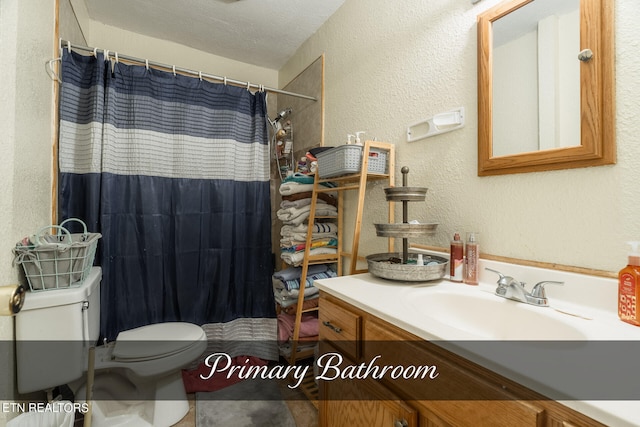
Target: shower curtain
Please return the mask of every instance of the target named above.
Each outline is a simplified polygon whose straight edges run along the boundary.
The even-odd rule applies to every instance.
[[[275,307],[271,285],[272,263],[267,114],[265,93],[251,93],[246,89],[103,59],[104,55],[86,56],[65,49],[62,57],[59,154],[59,216],[61,220],[71,217],[82,218],[91,230],[103,234],[97,258],[103,273],[101,292],[101,335],[111,340],[122,330],[158,322],[183,321],[204,325],[209,335],[220,339],[276,341]]]

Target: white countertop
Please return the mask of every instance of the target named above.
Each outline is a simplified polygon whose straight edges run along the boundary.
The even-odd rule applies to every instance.
[[[481,260],[481,271],[486,267],[494,268],[518,279],[531,279],[531,284],[539,280],[557,280],[565,282],[565,286],[557,287],[548,286],[547,291],[551,307],[536,307],[504,299],[494,295],[496,275],[485,271],[481,273],[479,287],[451,282],[445,279],[431,282],[399,282],[376,278],[369,273],[318,280],[314,283],[321,290],[426,340],[435,341],[440,345],[498,373],[545,395],[553,394],[548,390],[562,390],[563,384],[555,384],[551,372],[546,379],[544,374],[546,361],[541,361],[538,367],[527,358],[527,366],[510,359],[509,355],[499,356],[478,353],[476,346],[465,348],[464,341],[501,340],[490,336],[481,336],[479,331],[465,330],[450,319],[444,320],[421,309],[420,304],[439,294],[486,299],[489,304],[505,304],[504,308],[517,309],[517,315],[542,313],[552,321],[559,320],[570,331],[578,331],[577,342],[584,343],[603,341],[640,341],[640,328],[621,322],[617,317],[617,284],[615,280]],[[559,400],[563,404],[605,424],[613,426],[640,426],[640,401],[582,400]],[[615,355],[611,354],[610,360],[602,360],[602,365],[593,367],[607,372],[607,365],[615,364]],[[545,340],[544,331],[534,336],[531,340]],[[477,316],[491,317],[491,313],[478,312]],[[519,319],[513,319],[513,324],[518,325]],[[550,340],[565,340],[561,337]],[[518,340],[527,338],[507,338]]]

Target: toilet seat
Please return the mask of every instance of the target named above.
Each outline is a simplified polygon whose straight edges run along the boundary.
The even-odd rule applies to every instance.
[[[121,332],[117,336],[113,350],[111,354],[114,360],[124,362],[137,362],[162,358],[184,351],[195,344],[200,342],[206,337],[202,328],[194,324],[183,322],[167,322],[144,326]]]

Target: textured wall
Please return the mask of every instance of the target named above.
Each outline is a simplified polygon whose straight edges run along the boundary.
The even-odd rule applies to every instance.
[[[89,26],[90,30],[87,39],[89,46],[102,48],[139,58],[145,58],[149,60],[202,72],[241,81],[248,81],[254,84],[261,84],[268,87],[276,87],[278,79],[276,70],[256,66],[210,54],[182,45],[172,42],[153,38],[99,23],[95,21],[91,21]]]
[[[18,268],[12,267],[12,256],[11,249],[20,238],[49,223],[50,219],[52,118],[52,105],[53,82],[46,74],[44,65],[53,55],[54,2],[48,2],[49,7],[44,7],[42,2],[18,0],[1,0],[0,5],[0,76],[0,116],[0,181],[2,185],[0,201],[0,240],[3,244],[0,253],[0,286],[16,284]],[[0,377],[0,395],[7,396],[14,391],[13,354],[0,354],[0,358],[3,362],[3,373]],[[13,318],[0,317],[0,339],[9,340],[13,338]],[[0,426],[13,415],[0,413]]]
[[[418,242],[446,246],[454,231],[480,231],[481,250],[491,254],[615,271],[626,262],[626,240],[640,239],[640,185],[640,146],[636,140],[640,130],[638,94],[639,86],[640,58],[633,53],[638,49],[637,24],[640,20],[640,9],[634,0],[615,0],[616,36],[616,86],[618,163],[612,166],[489,177],[477,177],[477,93],[476,16],[500,1],[486,0],[473,5],[467,0],[407,0],[400,3],[381,0],[347,0],[339,11],[306,42],[280,72],[280,83],[287,81],[321,53],[325,52],[326,96],[325,145],[343,143],[346,134],[356,130],[367,130],[367,136],[395,143],[397,148],[397,175],[402,165],[411,167],[410,184],[429,187],[426,203],[410,203],[410,218],[440,222],[438,236]],[[411,143],[406,143],[406,125],[458,106],[465,106],[467,122],[463,129]],[[385,251],[383,239],[376,237],[371,222],[384,222],[386,213],[380,186],[372,186],[363,229],[362,251],[369,253]]]

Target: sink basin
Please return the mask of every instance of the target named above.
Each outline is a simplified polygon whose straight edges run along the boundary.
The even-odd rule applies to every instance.
[[[476,336],[480,340],[528,340],[553,341],[557,340],[568,341],[587,340],[586,334],[572,324],[590,321],[559,313],[548,307],[538,307],[505,299],[479,289],[451,290],[422,290],[415,291],[407,300],[413,308],[420,311],[422,317],[428,317],[437,322],[464,332],[468,336]]]

